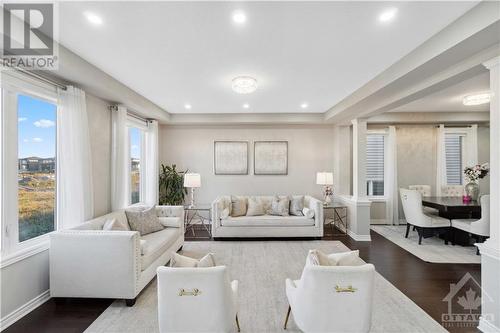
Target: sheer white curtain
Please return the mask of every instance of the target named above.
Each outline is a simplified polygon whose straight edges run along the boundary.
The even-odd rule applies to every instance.
[[[129,176],[130,162],[129,141],[127,125],[127,109],[123,106],[118,106],[117,109],[112,111],[112,158],[111,181],[111,203],[113,211],[124,208],[129,205],[129,197],[130,181]]]
[[[158,205],[159,179],[159,170],[158,147],[158,123],[156,120],[152,120],[148,122],[148,127],[145,133],[145,155],[145,175],[144,202],[148,205]]]
[[[436,162],[437,160],[436,179],[436,193],[437,197],[442,195],[441,190],[442,186],[447,184],[446,173],[446,162],[445,139],[445,128],[442,123],[437,130],[437,157]]]
[[[465,166],[472,166],[478,164],[478,149],[477,134],[478,126],[479,125],[475,124],[468,127],[465,142],[466,147],[465,158]]]
[[[78,225],[93,217],[93,191],[92,164],[89,129],[86,105],[85,92],[77,88],[68,86],[66,90],[58,89],[57,142],[57,170],[58,174],[57,189],[58,228],[65,229]]]
[[[387,156],[386,161],[387,161],[386,176],[387,178],[386,183],[387,187],[386,194],[387,199],[386,204],[386,213],[387,223],[397,225],[399,224],[399,211],[397,171],[397,137],[396,130],[395,126],[389,126],[388,138],[387,143],[387,148],[386,152]]]

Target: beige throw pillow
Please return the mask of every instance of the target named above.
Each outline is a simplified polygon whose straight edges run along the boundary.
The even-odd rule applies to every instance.
[[[280,197],[276,195],[272,200],[271,209],[269,213],[271,215],[284,216],[288,216],[289,214],[289,205],[290,205],[288,197]]]
[[[246,198],[235,196],[231,196],[231,216],[234,217],[242,216],[246,215],[247,207],[247,202]]]
[[[289,211],[290,215],[298,216],[302,216],[304,215],[302,211],[304,208],[304,196],[298,196],[296,197],[290,196],[290,206]]]
[[[141,236],[156,232],[164,229],[163,225],[159,221],[156,211],[154,206],[150,208],[140,207],[136,207],[125,210],[129,225],[131,230],[139,232]]]
[[[315,214],[315,211],[312,209],[310,209],[306,207],[304,208],[303,208],[302,212],[305,217],[309,219],[310,219],[314,218]]]
[[[196,267],[216,267],[214,256],[212,253],[209,253],[199,260],[197,259],[181,255],[175,252],[170,261],[170,267],[189,267],[193,268]]]
[[[120,222],[115,218],[113,218],[105,221],[104,225],[103,223],[103,229],[101,230],[108,231],[128,231],[128,228]]]
[[[249,197],[248,199],[248,203],[246,215],[249,216],[258,216],[265,215],[264,205],[261,199],[259,198],[253,197]]]
[[[319,250],[315,249],[309,251],[308,256],[306,260],[306,265],[334,266],[357,266],[365,264],[359,257],[359,250],[343,252],[339,253],[326,254]]]

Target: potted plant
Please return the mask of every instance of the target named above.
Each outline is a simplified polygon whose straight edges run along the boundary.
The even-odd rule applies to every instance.
[[[171,166],[162,164],[161,167],[159,177],[159,205],[184,205],[184,198],[187,193],[187,189],[184,186],[184,176],[187,171],[177,171],[175,163]]]
[[[478,184],[478,180],[483,178],[487,175],[489,171],[489,167],[488,163],[480,164],[471,167],[467,167],[464,169],[464,173],[469,182],[465,187],[466,194],[473,200],[478,200],[480,189]]]

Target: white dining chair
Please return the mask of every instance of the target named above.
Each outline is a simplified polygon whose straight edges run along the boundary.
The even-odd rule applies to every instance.
[[[484,242],[486,238],[490,236],[490,195],[484,195],[480,197],[481,211],[481,219],[452,219],[451,222],[452,228],[458,229],[464,231],[468,233],[476,238],[477,242]],[[476,253],[479,254],[479,248]]]
[[[409,231],[411,226],[414,226],[418,233],[419,237],[419,246],[422,242],[422,238],[428,238],[438,234],[446,233],[445,244],[448,244],[450,228],[451,224],[449,220],[433,214],[424,213],[422,207],[422,196],[419,191],[400,188],[400,196],[407,224],[406,234],[405,237],[408,238]]]
[[[226,266],[217,266],[215,267],[178,268],[172,267],[161,267],[157,268],[158,294],[158,309],[159,329],[161,333],[172,332],[234,332],[235,322],[239,333],[238,309],[237,304],[238,281],[229,282]]]
[[[304,332],[336,332],[340,333],[357,332],[369,332],[371,325],[375,267],[371,263],[358,266],[330,266],[306,265],[300,280],[294,281],[290,279],[286,279],[286,290],[289,306],[285,320],[284,329],[286,330],[289,317],[291,312],[298,328]]]
[[[462,197],[462,196],[464,192],[464,187],[461,185],[443,185],[441,188],[441,195],[445,197]]]
[[[416,190],[421,193],[422,197],[430,197],[432,194],[432,190],[430,185],[410,185],[409,184],[408,189],[412,190]],[[438,210],[434,208],[424,206],[423,209],[424,213],[435,214],[439,214]]]

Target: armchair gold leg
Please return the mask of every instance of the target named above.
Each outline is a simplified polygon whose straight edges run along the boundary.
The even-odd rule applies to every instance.
[[[240,326],[238,318],[238,315],[236,315],[236,319],[237,331],[240,332]]]
[[[289,318],[291,310],[291,306],[289,304],[288,310],[287,312],[285,321],[284,326],[284,330],[288,329],[287,328],[287,325]]]

